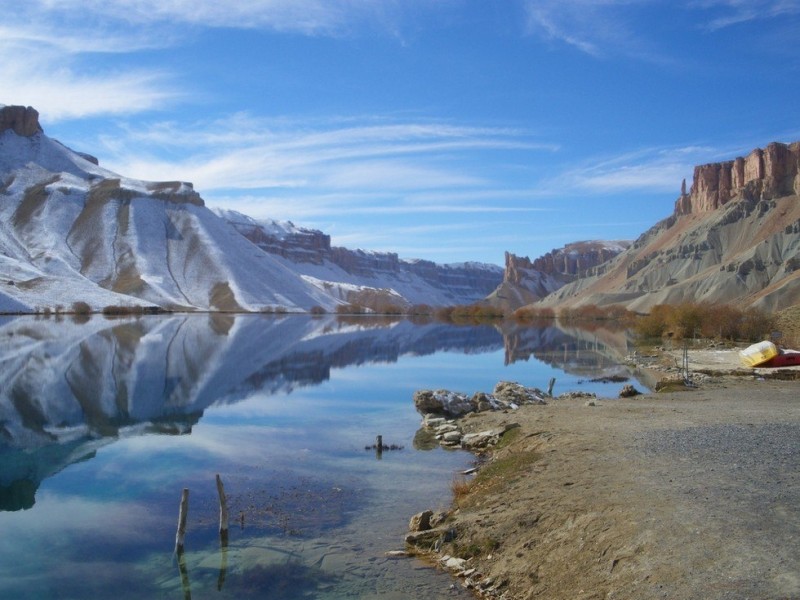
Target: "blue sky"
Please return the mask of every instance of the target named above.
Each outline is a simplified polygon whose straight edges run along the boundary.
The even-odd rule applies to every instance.
[[[140,180],[191,180],[209,205],[230,208],[261,218],[288,220],[332,234],[332,243],[445,262],[472,260],[502,264],[504,251],[535,257],[569,242],[587,239],[633,239],[671,212],[683,178],[691,179],[693,165],[732,158],[771,142],[800,140],[797,100],[800,90],[800,0],[251,0],[9,0],[0,27],[0,103],[34,105],[47,133],[75,149],[95,154],[105,167]]]

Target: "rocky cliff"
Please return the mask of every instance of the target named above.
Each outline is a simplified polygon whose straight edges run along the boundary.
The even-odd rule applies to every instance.
[[[39,121],[39,113],[31,107],[17,106],[6,106],[0,105],[0,133],[10,129],[19,136],[30,137],[42,131]]]
[[[765,149],[756,149],[746,156],[729,161],[696,166],[694,170],[693,184],[689,193],[682,193],[676,203],[675,214],[682,215],[702,213],[715,210],[735,199],[742,198],[749,200],[766,200],[800,193],[800,142],[789,144],[770,143]]]
[[[674,213],[643,234],[631,247],[606,266],[601,273],[582,278],[547,297],[542,304],[553,306],[589,304],[622,304],[632,309],[644,311],[657,304],[699,301],[759,306],[768,310],[778,310],[800,303],[800,141],[790,144],[774,143],[733,160],[696,167],[690,191],[683,190],[675,205]]]
[[[332,246],[328,235],[316,230],[300,228],[290,222],[258,221],[232,211],[216,211],[245,237],[266,252],[280,256],[293,264],[292,268],[303,274],[323,281],[322,285],[329,287],[339,285],[368,287],[376,290],[389,289],[395,292],[394,301],[403,304],[430,304],[435,305],[464,304],[483,299],[502,281],[502,270],[499,266],[475,263],[439,264],[422,259],[406,260],[391,252],[376,252]],[[348,302],[355,294],[349,290],[340,296]],[[358,296],[363,299],[362,290],[358,290]]]
[[[502,279],[502,270],[496,265],[438,265],[424,261],[404,261],[391,253],[372,253],[331,247],[330,237],[321,232],[273,222],[259,223],[243,215],[212,213],[190,183],[177,181],[147,182],[124,177],[101,167],[93,156],[73,151],[43,133],[36,110],[25,106],[0,106],[0,312],[57,312],[70,309],[77,303],[98,310],[108,306],[235,311],[301,311],[319,307],[332,311],[340,304],[356,302],[369,307],[414,304],[462,304],[484,297]]]
[[[597,273],[599,268],[628,247],[631,242],[623,241],[582,241],[569,244],[560,249],[555,249],[532,261],[527,257],[522,257],[506,252],[503,281],[486,300],[491,304],[504,310],[512,310],[541,299],[576,279]]]

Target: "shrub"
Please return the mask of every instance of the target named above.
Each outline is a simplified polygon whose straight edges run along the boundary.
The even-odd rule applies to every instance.
[[[687,303],[676,305],[657,305],[652,308],[650,314],[637,318],[634,328],[636,334],[643,338],[659,338],[666,335],[678,340],[699,335],[706,338],[751,341],[765,339],[775,326],[774,318],[759,309],[751,308],[743,310],[725,304]]]
[[[310,314],[316,316],[318,316],[326,314],[326,313],[325,309],[320,306],[316,305],[310,309]]]
[[[657,305],[651,308],[651,312],[647,315],[639,317],[636,321],[634,329],[638,336],[644,338],[659,338],[663,336],[667,327],[667,318],[671,310],[670,305]]]
[[[375,313],[383,315],[402,315],[404,312],[404,308],[399,305],[391,303],[387,303],[375,306]]]
[[[668,318],[668,323],[676,339],[693,338],[698,336],[701,332],[703,324],[708,317],[710,310],[710,306],[706,304],[698,304],[685,302],[673,307]]]
[[[513,316],[516,320],[522,321],[547,320],[552,320],[556,318],[554,309],[550,307],[546,307],[524,306],[514,311]]]
[[[366,308],[358,304],[350,303],[351,304],[338,305],[336,309],[336,315],[361,315],[367,312]]]
[[[75,301],[72,306],[72,312],[79,315],[87,315],[91,313],[91,308],[89,304],[83,301]]]
[[[435,312],[433,308],[429,305],[425,304],[417,304],[411,306],[407,311],[407,315],[418,316],[432,316]]]
[[[475,303],[470,305],[460,305],[454,307],[450,314],[450,320],[455,323],[478,323],[490,320],[502,319],[505,316],[502,310],[496,307],[486,304]]]
[[[740,320],[740,326],[739,337],[742,339],[755,342],[767,338],[773,329],[774,330],[776,321],[774,317],[757,308],[748,308],[743,313]]]
[[[563,309],[559,312],[558,317],[559,321],[565,322],[576,321],[609,321],[632,322],[636,315],[621,305],[612,305],[601,307],[591,304],[581,306]]]

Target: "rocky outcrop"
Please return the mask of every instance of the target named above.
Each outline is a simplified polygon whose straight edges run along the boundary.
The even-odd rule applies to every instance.
[[[563,248],[555,249],[533,261],[531,267],[539,272],[551,275],[564,275],[578,277],[582,277],[593,273],[596,267],[612,259],[631,244],[627,241],[607,241],[596,240],[592,241],[583,241],[567,244]]]
[[[317,230],[305,229],[296,229],[281,234],[271,233],[262,226],[252,223],[232,223],[241,234],[266,252],[283,257],[294,262],[316,264],[322,264],[324,260],[331,253],[330,237]]]
[[[17,106],[2,106],[0,109],[0,133],[10,129],[19,136],[30,137],[42,131],[39,121],[39,113],[33,107]]]
[[[737,198],[744,198],[754,200],[767,200],[778,197],[800,193],[800,142],[785,144],[775,142],[770,144],[764,149],[755,149],[745,157],[739,157],[730,161],[695,166],[692,187],[688,193],[682,193],[676,203],[675,210],[676,215],[698,214],[715,210]]]
[[[542,305],[560,308],[585,304],[609,305],[618,304],[635,311],[647,312],[652,306],[690,301],[761,307],[768,311],[778,311],[800,302],[800,141],[791,144],[773,143],[734,160],[695,167],[693,185],[677,199],[674,213],[640,236],[627,251],[606,265],[595,275],[576,280],[543,299]]]
[[[569,244],[560,249],[555,249],[532,261],[527,257],[522,257],[506,252],[505,257],[505,268],[503,281],[486,300],[491,304],[504,310],[512,310],[541,299],[576,279],[599,272],[606,263],[628,247],[631,243],[627,241],[582,241]]]
[[[424,415],[440,416],[449,419],[461,417],[472,412],[481,412],[497,410],[515,409],[523,405],[544,405],[547,394],[536,388],[529,388],[514,382],[501,381],[496,385],[492,394],[477,392],[470,397],[461,393],[444,390],[419,390],[414,393],[413,398],[416,410]]]

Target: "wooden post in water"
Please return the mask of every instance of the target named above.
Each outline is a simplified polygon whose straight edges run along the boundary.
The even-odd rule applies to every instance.
[[[226,497],[223,484],[219,474],[216,474],[216,484],[219,497],[220,511],[219,531],[221,551],[221,560],[217,586],[218,591],[221,591],[225,581],[227,568],[227,558],[228,534],[229,517]]]
[[[191,600],[191,590],[188,569],[187,569],[185,556],[182,547],[178,554],[178,563],[182,589],[184,597],[184,600]]]
[[[552,393],[556,380],[554,377],[550,379],[548,387],[547,395],[552,398]]]
[[[382,435],[377,435],[376,438],[375,448],[376,450],[376,457],[380,459],[382,457],[383,447],[382,439]]]
[[[179,512],[178,527],[176,535],[176,551],[179,556],[183,553],[184,547],[184,542],[188,509],[189,488],[184,488],[182,492]]]
[[[184,551],[184,542],[188,509],[188,504],[189,492],[188,488],[184,488],[182,492],[179,512],[178,527],[176,535],[176,542],[175,551],[177,555],[179,571],[181,579],[181,583],[184,595],[184,600],[191,600],[191,592],[188,571],[185,560]]]
[[[219,530],[221,545],[223,548],[227,547],[228,541],[228,531],[229,519],[227,502],[224,490],[224,487],[219,474],[216,474],[216,484],[219,497],[220,510],[219,523]]]

